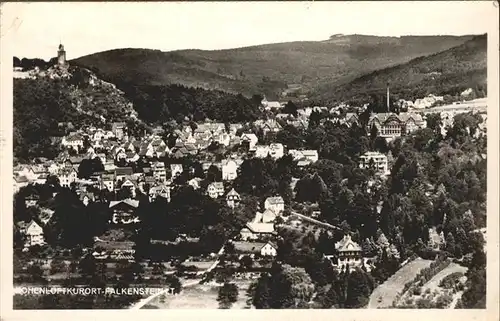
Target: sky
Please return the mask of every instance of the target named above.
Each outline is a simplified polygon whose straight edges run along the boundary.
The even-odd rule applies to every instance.
[[[305,2],[208,2],[91,3],[2,3],[1,34],[9,45],[13,55],[18,57],[41,58],[47,60],[55,56],[60,41],[64,44],[68,59],[107,50],[121,48],[147,48],[165,51],[184,49],[224,49],[270,43],[294,41],[319,41],[328,39],[332,34],[360,34],[386,36],[417,35],[454,35],[481,34],[487,32],[492,10],[497,10],[492,1],[424,2],[320,2],[309,1]]]

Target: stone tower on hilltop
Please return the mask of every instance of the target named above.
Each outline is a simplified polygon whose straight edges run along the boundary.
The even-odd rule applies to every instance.
[[[57,54],[57,63],[59,67],[67,67],[68,65],[67,61],[66,60],[66,50],[65,52],[64,47],[61,43],[59,46],[59,48]]]

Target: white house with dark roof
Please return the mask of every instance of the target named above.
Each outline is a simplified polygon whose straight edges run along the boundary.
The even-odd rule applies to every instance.
[[[381,153],[377,152],[367,152],[361,156],[360,157],[359,167],[362,168],[370,168],[370,166],[373,166],[376,171],[380,174],[383,175],[387,175],[390,173],[388,167],[388,160],[387,156]]]
[[[255,147],[258,142],[258,137],[253,133],[243,133],[240,138],[240,141],[243,142],[248,142],[250,151],[254,151],[255,149]]]
[[[35,221],[31,220],[31,221],[27,223],[23,223],[25,222],[19,224],[20,230],[20,231],[25,237],[25,247],[30,247],[36,245],[41,245],[45,244],[43,228],[37,223]]]
[[[166,179],[166,168],[164,163],[162,162],[153,162],[152,164],[151,162],[151,167],[153,175],[154,178],[160,181],[165,181]]]
[[[66,147],[70,147],[78,151],[79,150],[84,147],[83,146],[83,136],[78,133],[73,133],[64,138],[63,136],[61,143],[62,146],[68,148]]]
[[[278,196],[274,197],[269,197],[265,200],[264,205],[265,210],[271,210],[277,214],[283,212],[285,207],[285,203],[282,197],[281,196]]]
[[[212,198],[214,199],[224,195],[224,187],[223,182],[211,182],[207,187],[207,195]]]
[[[227,205],[233,208],[239,204],[241,200],[240,194],[236,192],[234,188],[233,187],[230,191],[226,196]]]
[[[170,164],[171,173],[171,177],[174,178],[182,174],[183,170],[183,165],[181,164]]]
[[[135,211],[139,205],[138,201],[130,199],[126,199],[119,201],[111,201],[109,205],[109,209],[113,211],[112,222],[116,224],[120,223],[123,224],[127,224],[139,222],[135,216]]]
[[[225,180],[232,180],[236,179],[237,175],[237,170],[239,166],[238,165],[236,161],[234,160],[228,159],[230,160],[223,160],[222,163],[222,179]]]
[[[336,264],[338,269],[342,269],[344,267],[348,265],[350,269],[356,267],[361,266],[363,263],[362,250],[359,244],[352,240],[350,235],[345,235],[341,241],[335,243],[335,247],[338,253],[337,260]]]
[[[264,237],[271,236],[275,235],[274,223],[259,223],[251,222],[247,223],[245,227],[240,230],[240,236],[242,240],[256,240],[260,239]]]
[[[70,187],[72,183],[74,183],[77,179],[77,171],[73,168],[64,168],[59,171],[58,176],[57,174],[61,187]]]
[[[270,242],[264,243],[266,242],[259,242],[237,241],[233,241],[234,249],[237,254],[239,254],[240,260],[243,256],[247,255],[251,257],[260,256],[269,256],[273,257],[277,255],[277,251],[278,247],[274,244]]]

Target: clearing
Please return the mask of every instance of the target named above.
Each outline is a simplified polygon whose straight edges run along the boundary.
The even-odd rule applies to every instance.
[[[180,294],[172,295],[167,294],[164,298],[159,297],[154,299],[147,305],[143,309],[203,309],[218,309],[217,294],[218,296],[218,287],[213,285],[206,284],[202,285],[198,285],[186,288],[183,289]],[[236,282],[239,291],[238,300],[232,305],[232,309],[245,309],[247,297],[246,292],[251,282],[240,282]]]
[[[397,295],[403,288],[406,283],[414,279],[417,274],[424,268],[429,266],[432,260],[426,260],[419,258],[408,263],[397,271],[397,272],[382,284],[377,287],[373,292],[370,297],[368,308],[373,309],[391,307],[393,302]]]

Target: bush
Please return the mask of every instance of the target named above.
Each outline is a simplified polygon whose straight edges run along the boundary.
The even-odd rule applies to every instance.
[[[452,289],[459,285],[458,284],[460,280],[460,278],[464,276],[465,275],[461,272],[456,272],[448,275],[444,278],[443,278],[439,284],[440,287],[447,289]]]
[[[451,302],[452,302],[453,298],[451,295],[447,294],[443,294],[439,296],[438,296],[436,300],[435,307],[438,308],[442,309],[448,307]]]
[[[413,295],[421,295],[422,291],[422,288],[420,287],[415,287],[413,290]]]

